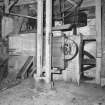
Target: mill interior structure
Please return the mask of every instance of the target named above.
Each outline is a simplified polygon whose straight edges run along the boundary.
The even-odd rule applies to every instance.
[[[105,9],[105,0],[0,0],[0,105],[55,105],[105,105],[105,96],[104,92],[105,82],[105,46],[104,48],[105,42],[105,19],[104,15]]]

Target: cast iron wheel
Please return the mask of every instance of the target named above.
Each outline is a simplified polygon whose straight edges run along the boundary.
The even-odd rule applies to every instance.
[[[65,58],[64,60],[67,61],[71,60],[75,58],[78,52],[78,47],[77,43],[73,40],[67,38],[66,37],[65,42],[62,48],[63,48],[63,51]]]

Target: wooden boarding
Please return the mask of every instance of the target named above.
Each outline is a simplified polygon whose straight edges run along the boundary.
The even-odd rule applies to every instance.
[[[78,46],[78,52],[76,56],[74,57],[76,58],[71,59],[73,60],[68,61],[68,66],[64,72],[63,73],[63,77],[65,81],[72,81],[78,83],[78,86],[80,82],[81,68],[81,62],[82,58],[81,60],[82,56],[82,36],[80,35],[73,35],[69,37],[71,38],[70,39],[74,40],[77,44]]]
[[[84,8],[89,7],[96,6],[95,3],[96,5],[95,0],[83,0],[83,2],[81,6],[81,8]]]
[[[34,64],[36,67],[36,34],[34,33],[29,33],[25,34],[21,34],[9,36],[9,57],[10,55],[12,59],[13,57],[15,61],[15,57],[18,55],[20,58],[18,59],[22,61],[17,63],[15,62],[14,62],[15,64],[10,63],[11,66],[11,64],[14,65],[16,64],[17,66],[16,70],[18,70],[18,76],[19,74],[21,79],[21,76],[24,80],[24,75],[28,73],[27,72],[30,66],[32,65],[33,61],[33,57],[35,57],[35,64]],[[29,59],[26,58],[29,57],[27,56],[31,56],[31,58]],[[21,68],[22,64],[23,64],[24,64],[24,66]],[[27,61],[26,62],[24,61],[27,59]],[[34,72],[35,68],[34,70],[31,71]],[[22,58],[23,56],[23,60]],[[24,63],[24,62],[26,63],[25,64]]]
[[[64,69],[64,54],[62,48],[62,47],[64,44],[64,37],[62,36],[58,36],[56,37],[52,37],[52,68],[57,68]]]
[[[19,57],[19,55],[34,56],[34,54],[36,58],[36,35],[35,37],[34,33],[29,33],[27,34],[19,34],[17,37],[16,35],[12,36],[9,37],[9,55],[14,56],[18,55]],[[55,35],[52,39],[52,52],[51,50],[52,54],[52,67],[57,67],[63,69],[64,69],[64,56],[63,52],[61,48],[63,46],[64,42],[64,38],[61,36],[57,36],[56,38]]]
[[[9,36],[9,51],[10,51],[9,54],[12,55],[24,55],[35,56],[36,54],[36,34],[34,33],[29,33],[25,34],[21,34]],[[13,50],[11,53],[10,49],[11,51],[13,48]]]

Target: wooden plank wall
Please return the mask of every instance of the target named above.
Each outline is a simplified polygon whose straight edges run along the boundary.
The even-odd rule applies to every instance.
[[[12,55],[28,55],[26,56],[30,55],[31,56],[36,55],[36,37],[35,33],[29,33],[27,34],[21,34],[16,36],[14,35],[15,36],[10,36],[9,39],[9,47],[10,51],[12,49],[14,49],[14,53],[13,51]],[[11,52],[10,53],[11,55]]]

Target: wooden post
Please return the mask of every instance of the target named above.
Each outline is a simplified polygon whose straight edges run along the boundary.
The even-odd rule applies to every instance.
[[[95,56],[97,56],[96,61],[97,59],[96,64],[96,83],[99,84],[101,83],[101,75],[100,77],[101,70],[102,56],[102,41],[101,28],[101,0],[96,0],[96,35],[97,33],[96,38],[96,42],[97,48],[96,46],[97,50],[96,48],[97,55]]]
[[[4,2],[5,6],[5,13],[9,13],[8,4],[9,6],[9,0],[5,0]]]
[[[52,0],[46,0],[46,37],[45,48],[46,46],[45,51],[45,66],[46,78],[46,82],[49,83],[51,78],[51,36],[52,22]]]
[[[42,52],[43,38],[43,0],[37,0],[38,2],[38,8],[37,12],[38,10],[37,14],[38,12],[37,21],[37,77],[40,77],[42,69]]]

